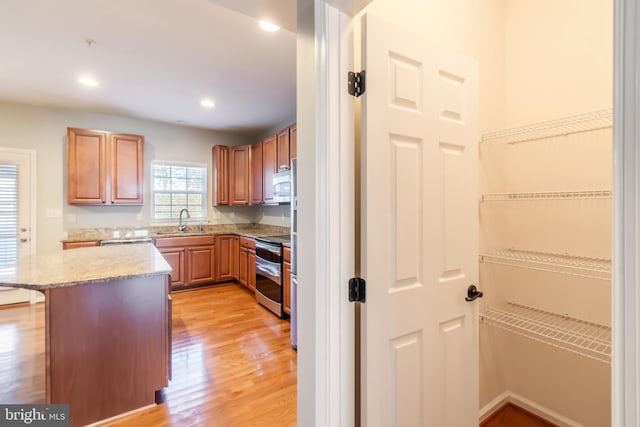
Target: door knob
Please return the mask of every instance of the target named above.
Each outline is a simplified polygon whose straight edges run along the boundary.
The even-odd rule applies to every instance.
[[[483,296],[483,292],[479,291],[475,285],[470,285],[468,288],[467,293],[467,297],[465,297],[466,302],[467,301],[474,301],[474,300]]]

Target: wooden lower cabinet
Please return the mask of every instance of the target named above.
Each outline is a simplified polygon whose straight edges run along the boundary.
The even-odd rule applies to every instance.
[[[187,275],[189,284],[202,284],[214,282],[216,278],[215,269],[215,245],[205,246],[191,247],[187,248],[187,258],[188,262]]]
[[[242,286],[248,287],[248,249],[240,246],[239,251],[239,264],[238,281]]]
[[[243,286],[255,292],[255,240],[247,237],[239,237],[239,263],[238,282]]]
[[[284,249],[284,255],[282,284],[283,288],[283,311],[288,314],[291,314],[291,269],[290,258],[291,260],[290,252],[291,254],[290,248],[286,247]]]
[[[216,279],[216,257],[215,239],[213,235],[201,236],[165,237],[155,239],[155,245],[172,268],[171,279],[171,289],[176,290],[183,289],[189,286],[214,283]]]
[[[172,269],[170,276],[171,289],[177,289],[185,286],[185,260],[186,248],[167,248],[165,249],[159,249],[159,251],[163,256]]]
[[[216,257],[216,274],[215,281],[221,282],[235,280],[238,278],[238,236],[232,235],[219,235],[215,237]]]
[[[255,249],[250,249],[247,251],[248,257],[248,265],[247,269],[248,271],[247,286],[250,291],[255,292],[256,288],[256,254]]]

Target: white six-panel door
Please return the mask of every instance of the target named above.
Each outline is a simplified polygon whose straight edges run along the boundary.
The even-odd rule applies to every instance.
[[[361,129],[363,157],[362,218],[363,275],[367,281],[367,300],[363,307],[363,403],[362,407],[363,425],[391,427],[429,426],[438,427],[478,426],[478,302],[465,302],[468,285],[477,284],[478,268],[477,164],[478,160],[477,85],[477,64],[473,61],[450,52],[436,51],[415,35],[377,17],[365,14],[362,23],[362,66],[367,72],[366,92],[362,97]]]

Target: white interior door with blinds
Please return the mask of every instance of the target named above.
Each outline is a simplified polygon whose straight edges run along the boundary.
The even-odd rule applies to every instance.
[[[15,267],[15,263],[18,258],[31,254],[34,250],[32,230],[32,201],[33,193],[31,176],[35,154],[33,151],[0,148],[0,273],[8,273]],[[26,290],[0,287],[0,305],[30,301],[30,292]]]

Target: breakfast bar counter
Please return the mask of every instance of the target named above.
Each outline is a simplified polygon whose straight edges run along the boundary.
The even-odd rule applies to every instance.
[[[46,403],[69,404],[70,426],[81,426],[97,422],[155,404],[155,392],[167,386],[170,374],[171,326],[171,305],[168,279],[171,268],[152,244],[84,248],[21,258],[13,270],[6,270],[0,273],[0,286],[31,289],[45,294],[45,351]]]

